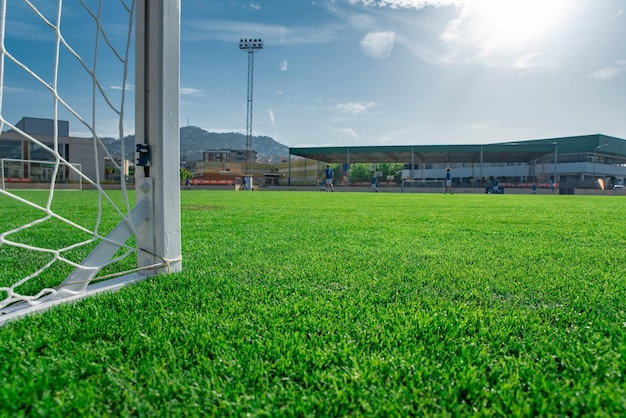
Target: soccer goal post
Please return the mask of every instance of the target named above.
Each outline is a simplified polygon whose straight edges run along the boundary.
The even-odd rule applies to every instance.
[[[138,252],[138,263],[139,267],[159,266],[153,273],[181,271],[180,200],[180,137],[179,116],[180,0],[142,0],[137,3],[135,95],[136,99],[135,118],[136,146],[139,167],[135,171],[137,201],[146,200],[150,203],[151,217],[139,230],[137,239],[144,251]]]
[[[0,25],[0,156],[7,164],[20,160],[25,165],[34,151],[46,155],[46,173],[51,179],[48,190],[40,191],[9,190],[3,184],[0,194],[0,208],[13,216],[0,216],[0,325],[30,313],[106,291],[112,291],[157,274],[182,271],[179,174],[180,158],[179,100],[180,0],[96,0],[75,2],[61,1],[41,3],[1,0]],[[32,100],[47,99],[52,104],[46,111],[50,129],[42,133],[43,122],[37,119],[15,123],[14,109],[18,106],[29,112],[28,101],[17,95],[18,91],[29,92]],[[135,157],[134,185],[129,189],[123,176],[120,186],[112,190],[101,175],[105,159],[123,172],[126,153]],[[59,192],[58,176],[68,171],[76,174],[87,187],[70,202]],[[71,162],[72,144],[79,143],[93,150],[88,166]],[[25,39],[18,29],[28,25],[41,36],[48,35],[48,41]],[[75,122],[87,137],[75,138],[63,129],[68,125],[64,118]],[[126,129],[134,129],[134,147],[128,149]],[[134,88],[134,112],[128,112],[129,92]],[[86,203],[87,210],[73,210],[74,200]],[[114,123],[115,138],[106,137],[111,119]],[[37,48],[47,51],[35,57]],[[78,96],[90,91],[89,98]],[[32,172],[20,174],[25,179]],[[93,35],[87,43],[87,32]],[[134,67],[134,83],[130,77]]]

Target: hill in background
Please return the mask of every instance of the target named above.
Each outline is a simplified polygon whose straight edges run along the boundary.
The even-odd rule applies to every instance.
[[[218,133],[205,131],[201,128],[193,126],[186,126],[180,128],[180,154],[181,162],[187,162],[202,161],[202,152],[205,151],[223,149],[242,150],[246,149],[246,137],[244,134],[232,132],[226,133]],[[253,136],[252,143],[252,149],[258,153],[259,157],[264,157],[262,159],[288,157],[289,151],[287,146],[279,143],[272,138],[267,136]],[[102,141],[109,150],[114,158],[121,158],[121,141],[111,138],[102,138]],[[130,135],[124,138],[125,152],[125,159],[134,160],[134,147],[135,135]]]

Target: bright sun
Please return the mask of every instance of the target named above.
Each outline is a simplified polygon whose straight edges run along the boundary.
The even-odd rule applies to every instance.
[[[469,3],[474,28],[478,33],[474,34],[481,38],[481,49],[487,53],[507,50],[511,52],[516,52],[542,40],[549,36],[551,32],[557,29],[564,15],[571,6],[571,0],[474,0]]]

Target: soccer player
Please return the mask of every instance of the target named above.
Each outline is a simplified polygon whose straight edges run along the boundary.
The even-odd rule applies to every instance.
[[[375,173],[372,177],[371,181],[371,185],[372,189],[374,192],[378,192],[377,181],[377,177],[376,179]]]
[[[334,193],[334,188],[333,183],[334,173],[332,169],[331,170],[330,165],[327,165],[325,171],[324,169],[325,179],[325,186],[327,193],[329,190]]]
[[[450,192],[450,194],[452,194],[451,177],[451,173],[450,168],[446,168],[445,187],[444,194],[448,192]]]

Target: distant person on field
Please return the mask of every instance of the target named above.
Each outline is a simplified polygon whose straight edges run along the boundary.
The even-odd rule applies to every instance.
[[[190,179],[188,178],[186,178],[185,183],[185,188],[186,190],[190,190]]]
[[[377,179],[375,175],[373,175],[371,181],[371,185],[372,189],[374,192],[378,192]]]
[[[325,184],[325,188],[328,193],[329,190],[334,193],[334,188],[333,183],[334,173],[332,169],[331,170],[330,165],[327,165],[325,171],[324,169]]]
[[[248,190],[247,187],[247,181],[245,176],[243,177],[242,178],[242,186],[241,190]]]
[[[494,177],[493,181],[492,188],[493,193],[498,193],[498,182],[497,178]]]
[[[452,194],[451,177],[451,173],[450,168],[446,168],[445,187],[444,194],[448,192],[450,192],[450,194]]]
[[[536,194],[536,183],[533,183],[532,186],[532,194]]]

